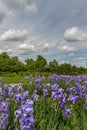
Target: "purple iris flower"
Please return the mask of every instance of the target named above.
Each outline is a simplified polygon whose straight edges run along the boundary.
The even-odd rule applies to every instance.
[[[23,90],[22,85],[23,84],[19,83],[17,89],[17,93],[21,93]]]
[[[33,95],[33,98],[35,102],[39,101],[39,95]]]
[[[28,99],[28,95],[29,93],[30,92],[26,91],[22,94],[21,99],[21,101],[26,101]]]
[[[76,101],[77,101],[79,97],[76,95],[77,96],[70,94],[68,100],[67,98],[68,102],[69,102],[74,105],[75,103],[76,105]]]
[[[35,83],[38,84],[42,82],[44,80],[39,76],[38,75],[35,79]]]
[[[29,99],[27,99],[25,103],[21,105],[20,105],[19,109],[14,112],[15,118],[16,123],[18,120],[20,124],[20,129],[23,130],[32,130],[33,129],[34,121],[33,110],[34,112],[33,107],[33,101]]]
[[[52,85],[52,89],[53,91],[57,91],[59,89],[59,85],[56,83]]]
[[[17,103],[21,102],[21,99],[22,95],[23,94],[19,93],[14,95],[15,101]]]
[[[33,107],[33,102],[34,104],[33,100],[28,99],[27,98],[26,103],[29,107]]]
[[[6,113],[2,113],[1,117],[0,118],[0,126],[2,129],[6,129],[6,128],[8,121],[8,114]]]
[[[6,102],[0,102],[0,111],[4,112],[8,112],[9,108],[8,107],[8,103]]]
[[[86,87],[87,85],[87,80],[83,82],[85,83]]]
[[[33,111],[33,107],[25,107],[23,111],[23,114],[25,117],[29,115],[32,115]]]
[[[37,92],[39,91],[35,90],[33,91],[33,95],[37,95]]]
[[[58,93],[55,91],[54,90],[51,94],[51,98],[54,100],[58,100]]]
[[[48,89],[49,91],[51,84],[49,83],[45,84],[43,87],[44,89]]]
[[[64,112],[64,117],[68,118],[69,117],[72,115],[71,109],[70,108],[66,108]]]
[[[43,98],[47,98],[46,97],[48,94],[48,90],[47,89],[43,89]]]
[[[15,122],[16,122],[20,119],[22,115],[22,111],[20,110],[16,110],[14,113],[15,118]]]

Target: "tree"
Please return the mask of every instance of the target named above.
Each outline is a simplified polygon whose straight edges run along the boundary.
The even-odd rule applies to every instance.
[[[45,69],[46,64],[47,66],[47,61],[43,56],[39,55],[38,54],[36,61],[35,60],[36,70],[39,71],[44,71]]]
[[[72,67],[72,74],[76,75],[77,73],[78,75],[78,66],[77,68],[74,64]]]
[[[5,59],[3,60],[9,59],[10,59],[10,58],[6,52],[2,52],[2,54],[0,54],[0,59]]]
[[[53,61],[50,61],[49,64],[50,70],[53,72],[57,72],[58,68],[58,63],[56,59],[53,59]]]
[[[26,66],[26,68],[29,69],[27,70],[31,72],[35,71],[35,61],[31,58],[32,59],[27,59],[25,60]]]
[[[11,59],[13,60],[11,61],[18,62],[19,62],[19,60],[17,56],[13,56]]]
[[[61,64],[58,68],[58,73],[63,74],[67,74],[67,75],[71,74],[72,69],[71,71],[72,67],[72,65],[67,63],[63,63],[65,64]]]
[[[32,63],[33,65],[34,60],[32,59],[26,59],[25,62],[27,65],[31,66]]]
[[[78,69],[78,73],[81,74],[85,74],[86,73],[86,69],[83,67],[79,67]]]

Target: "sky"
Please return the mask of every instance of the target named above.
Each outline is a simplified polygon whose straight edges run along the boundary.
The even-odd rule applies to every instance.
[[[6,52],[11,56],[18,56],[21,61],[23,61],[28,58],[32,58],[34,59],[38,56],[36,55],[41,55],[45,57],[46,58],[48,62],[53,60],[53,58],[57,60],[59,64],[65,63],[70,63],[77,66],[87,67],[87,0],[56,0],[0,0],[0,53],[5,52]]]

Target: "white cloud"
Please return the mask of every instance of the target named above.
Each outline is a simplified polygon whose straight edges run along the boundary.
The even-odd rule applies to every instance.
[[[77,27],[73,27],[68,29],[67,29],[64,34],[65,41],[66,40],[71,42],[72,41],[82,41],[87,40],[87,31],[81,30]]]
[[[9,55],[13,54],[15,52],[13,50],[9,48],[10,49],[4,49],[0,50],[0,54],[4,52],[5,52]]]
[[[9,7],[7,8],[12,8],[17,9],[15,8],[19,9],[26,10],[30,12],[36,12],[37,11],[37,7],[34,1],[32,0],[4,0],[3,2]]]
[[[75,47],[66,45],[65,45],[61,47],[61,51],[69,52],[74,51],[75,51]]]
[[[26,9],[25,7],[26,11],[30,11],[28,12],[32,11],[30,12],[36,12],[37,10],[36,4],[34,3],[30,4],[32,5],[26,5]]]
[[[37,46],[37,51],[46,51],[44,52],[48,51],[49,45],[48,43],[44,43]]]
[[[34,45],[29,45],[25,43],[21,44],[20,44],[18,48],[19,49],[18,53],[21,55],[27,55],[31,53],[33,53],[37,51]]]
[[[28,32],[25,30],[13,29],[9,29],[9,30],[5,32],[5,33],[0,36],[0,40],[5,41],[24,41],[27,37]]]
[[[18,48],[19,50],[19,54],[26,55],[30,54],[31,53],[36,53],[43,52],[47,52],[48,50],[48,45],[49,47],[48,43],[44,43],[42,46],[42,44],[40,45],[36,45],[29,43],[22,43],[24,44],[20,44]]]
[[[37,8],[36,3],[32,0],[0,0],[0,23],[3,23],[3,19],[4,20],[6,16],[15,16],[14,12],[16,11],[12,12],[14,11],[12,11],[14,7],[15,10],[19,10],[31,12],[37,12]]]
[[[9,48],[9,49],[6,50],[6,52],[10,55],[11,53],[12,55],[14,51],[13,50]]]
[[[28,50],[20,50],[16,53],[19,55],[28,55],[32,53],[33,53],[33,51],[26,49]]]
[[[29,45],[25,43],[21,44],[19,46],[20,51],[21,50],[27,50],[36,51],[35,48],[35,46],[33,45]]]
[[[7,51],[4,50],[0,50],[0,54]]]
[[[82,57],[78,57],[78,60],[84,60],[86,58]]]
[[[9,16],[13,15],[12,11],[8,9],[6,5],[1,1],[0,2],[0,23],[2,23],[5,17],[9,15],[11,15]]]
[[[74,56],[74,53],[70,53],[69,56]]]
[[[24,44],[20,44],[19,47],[19,49],[24,50],[28,49],[29,46],[25,43]]]

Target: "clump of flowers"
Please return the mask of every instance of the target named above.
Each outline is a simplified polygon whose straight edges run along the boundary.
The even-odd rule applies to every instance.
[[[6,128],[8,121],[8,114],[9,110],[8,106],[8,102],[0,102],[0,128],[2,129],[6,129]]]
[[[34,121],[33,108],[33,101],[28,99],[27,101],[26,99],[26,102],[18,107],[20,108],[14,112],[15,118],[15,122],[19,122],[20,124],[20,126],[21,130],[32,130],[34,125]]]
[[[28,91],[24,91],[22,87],[22,84],[20,83],[19,82],[18,86],[14,86],[14,85],[9,86],[5,84],[3,88],[0,87],[0,129],[7,129],[8,126],[9,128],[11,127],[7,125],[11,125],[9,124],[9,120],[11,116],[15,116],[14,122],[11,123],[16,123],[17,125],[18,121],[20,125],[20,129],[23,130],[32,130],[34,125],[34,121],[33,108],[33,101],[29,99],[28,98],[29,93]],[[14,115],[9,115],[11,114],[10,112],[14,113]],[[13,111],[12,109],[13,105],[12,107],[12,103],[14,106]]]

